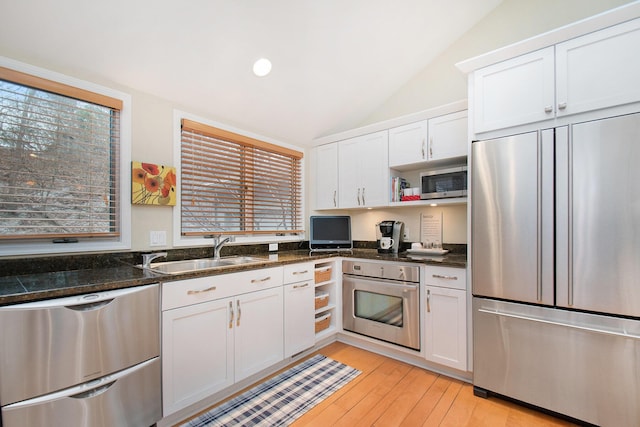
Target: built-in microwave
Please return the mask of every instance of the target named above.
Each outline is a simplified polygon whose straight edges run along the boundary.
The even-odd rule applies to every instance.
[[[458,166],[432,170],[420,173],[421,191],[421,199],[435,199],[442,198],[463,197],[467,197],[467,166]]]

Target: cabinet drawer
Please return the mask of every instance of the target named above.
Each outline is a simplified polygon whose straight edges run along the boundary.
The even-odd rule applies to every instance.
[[[2,418],[4,427],[70,426],[108,427],[112,426],[131,427],[151,425],[162,418],[160,387],[160,359],[157,357],[140,364],[96,380],[49,394],[6,406],[2,410]]]
[[[217,275],[173,282],[163,284],[162,297],[162,311],[178,307],[215,300],[254,291],[282,285],[282,267],[274,267],[243,272]]]
[[[428,286],[436,286],[457,289],[466,290],[466,269],[462,268],[449,267],[427,266],[426,269],[425,284]]]
[[[175,308],[214,300],[231,296],[235,293],[234,286],[227,285],[230,281],[224,278],[231,275],[222,275],[218,276],[210,276],[165,283],[162,286],[162,311]]]
[[[296,264],[284,266],[284,283],[294,283],[296,282],[312,280],[314,273],[314,263],[299,263],[301,264]]]

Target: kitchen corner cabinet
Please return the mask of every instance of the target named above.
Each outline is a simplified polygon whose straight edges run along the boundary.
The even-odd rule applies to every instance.
[[[425,343],[426,359],[439,364],[464,371],[467,369],[467,332],[466,273],[465,269],[448,267],[426,266],[425,331]]]
[[[338,143],[331,143],[314,148],[315,166],[316,205],[316,210],[327,209],[334,209],[338,207]]]
[[[283,360],[283,267],[264,269],[163,283],[162,290],[162,362],[163,412],[165,416],[207,397],[247,377]]]
[[[339,208],[350,208],[384,206],[388,205],[389,176],[388,161],[388,131],[386,130],[341,141],[338,144],[339,161],[338,166],[339,185],[338,190]]]
[[[414,164],[424,167],[424,162],[447,159],[456,157],[467,156],[467,111],[465,110],[389,129],[389,168],[401,168]]]
[[[640,57],[636,54],[640,43],[640,18],[577,37],[561,43],[476,70],[470,77],[470,101],[473,107],[473,130],[478,133],[541,121],[640,101],[640,86],[637,81],[640,70]]]
[[[287,358],[312,347],[315,343],[314,319],[311,315],[314,311],[314,263],[302,263],[284,266],[284,357]]]

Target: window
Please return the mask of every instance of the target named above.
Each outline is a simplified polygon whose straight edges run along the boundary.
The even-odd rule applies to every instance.
[[[187,119],[181,119],[181,146],[180,150],[181,164],[181,222],[180,227],[182,236],[200,236],[214,234],[254,235],[259,234],[296,234],[302,232],[302,153],[297,151],[220,129]]]
[[[123,218],[121,137],[123,100],[31,74],[0,66],[0,240],[21,247],[12,253],[61,252],[109,248],[108,242],[117,242],[119,249],[128,237],[123,236]],[[53,243],[76,243],[88,239],[93,241],[88,245],[58,245],[54,250]],[[24,241],[37,242],[39,249],[31,250],[24,247]]]

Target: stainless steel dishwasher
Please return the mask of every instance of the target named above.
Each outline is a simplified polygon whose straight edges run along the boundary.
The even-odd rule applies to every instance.
[[[106,427],[111,426],[151,426],[161,419],[161,379],[159,353],[159,284],[144,286],[0,307],[0,402],[3,427],[56,426]]]

